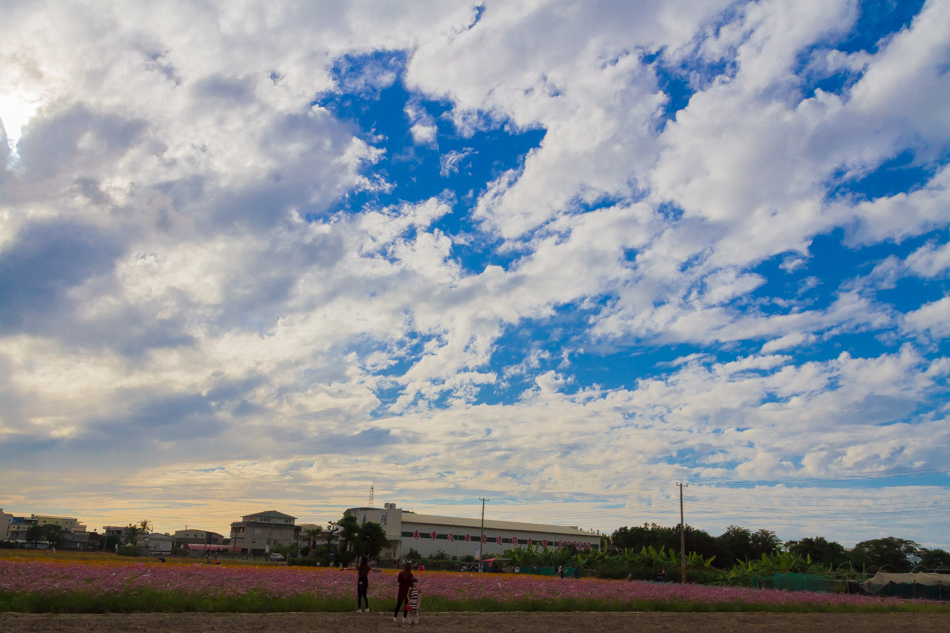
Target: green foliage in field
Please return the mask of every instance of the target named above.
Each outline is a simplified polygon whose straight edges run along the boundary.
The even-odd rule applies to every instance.
[[[238,597],[206,596],[177,592],[139,590],[122,594],[95,595],[87,593],[72,593],[55,595],[29,594],[0,594],[0,612],[39,613],[144,613],[151,612],[174,613],[199,612],[214,613],[330,612],[348,612],[353,610],[353,600],[349,598],[316,598],[308,596],[276,597],[265,593],[249,592]],[[898,604],[883,606],[823,605],[759,603],[720,603],[656,600],[615,601],[569,598],[552,600],[532,599],[514,602],[494,599],[450,600],[430,595],[425,602],[426,612],[625,612],[634,611],[675,612],[806,612],[829,613],[878,612],[935,612],[950,613],[950,608],[942,605]],[[373,609],[383,614],[395,608],[395,600],[376,600]]]

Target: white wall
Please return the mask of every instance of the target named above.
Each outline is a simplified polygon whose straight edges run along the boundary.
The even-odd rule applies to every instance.
[[[476,555],[479,544],[479,528],[410,522],[406,521],[402,526],[402,556],[412,547],[426,558],[436,554],[441,550],[452,556]],[[541,545],[546,540],[548,549],[555,549],[564,541],[575,543],[581,548],[591,547],[598,548],[600,544],[600,537],[596,535],[586,536],[557,534],[552,532],[500,529],[487,526],[484,531],[486,539],[482,551],[482,558],[498,555],[509,549],[527,546],[530,538],[532,545]],[[432,532],[436,532],[436,540],[432,539]],[[502,543],[498,544],[498,537],[502,537]],[[517,538],[517,543],[512,543],[512,538]],[[451,533],[453,540],[447,538]],[[471,539],[466,541],[466,535]]]

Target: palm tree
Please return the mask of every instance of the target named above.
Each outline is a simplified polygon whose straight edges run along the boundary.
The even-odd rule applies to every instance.
[[[331,550],[332,540],[339,530],[335,522],[329,522],[327,530],[323,532],[324,537],[325,536],[327,544],[327,553],[328,559],[331,554]]]
[[[324,531],[318,526],[304,531],[304,535],[309,541],[310,551],[311,557],[316,557],[316,543]]]
[[[137,536],[141,533],[140,525],[129,524],[126,529],[127,530],[126,545],[136,545]]]

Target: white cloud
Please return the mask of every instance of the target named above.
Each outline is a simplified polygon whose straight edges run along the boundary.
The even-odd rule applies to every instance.
[[[101,511],[119,499],[154,499],[122,507],[179,525],[192,520],[171,505],[184,499],[221,527],[247,508],[195,499],[197,484],[214,497],[282,504],[302,518],[324,521],[361,498],[374,475],[392,500],[422,507],[433,497],[462,501],[492,490],[532,503],[535,520],[562,520],[556,502],[577,493],[616,490],[629,508],[606,519],[594,500],[577,509],[595,528],[630,523],[629,509],[672,517],[670,480],[748,477],[791,481],[883,473],[943,462],[947,447],[945,387],[950,362],[924,340],[947,337],[947,298],[906,314],[879,302],[874,293],[910,273],[929,283],[945,277],[949,248],[933,240],[907,257],[879,260],[871,273],[826,290],[814,306],[803,295],[815,288],[813,238],[845,226],[852,245],[892,243],[946,227],[947,168],[936,159],[946,147],[946,8],[935,2],[875,54],[815,53],[800,66],[802,52],[848,30],[857,16],[854,3],[760,2],[719,13],[728,3],[488,3],[475,26],[471,6],[421,2],[409,6],[335,3],[296,7],[167,3],[146,8],[36,3],[8,8],[0,34],[1,119],[24,120],[17,163],[0,176],[0,385],[0,450],[5,452],[3,505],[57,504],[49,489],[76,501],[62,512],[123,522],[136,518]],[[436,146],[438,125],[421,104],[440,99],[468,147],[441,154],[440,176],[465,175],[466,158],[492,158],[473,133],[479,129],[544,130],[543,141],[516,167],[494,165],[462,234],[450,235],[466,191],[390,204],[374,202],[409,186],[382,170],[384,125],[362,130],[316,102],[321,94],[360,93],[367,99],[400,81],[412,94],[402,116],[415,143]],[[905,150],[935,174],[915,190],[866,201],[828,196],[837,179],[862,177]],[[720,62],[735,69],[717,78],[694,73],[690,103],[665,125],[656,51],[669,66]],[[849,90],[804,98],[802,73],[864,72]],[[841,332],[895,336],[882,353],[829,352]],[[606,370],[590,379],[573,358],[603,351]],[[777,288],[757,264],[778,260],[791,289]],[[760,493],[779,503],[801,502],[801,492],[771,488]],[[502,338],[519,327],[529,332],[524,352]],[[742,522],[741,510],[707,512],[710,521]],[[315,483],[330,493],[323,504],[300,501]],[[729,508],[736,491],[703,491]],[[111,463],[109,473],[87,470],[92,462]]]
[[[435,145],[438,129],[432,116],[418,103],[411,102],[406,105],[405,111],[408,118],[411,123],[410,132],[415,143],[425,145]]]
[[[462,151],[451,150],[442,155],[440,159],[440,175],[444,178],[459,172],[460,166],[464,159],[474,153],[474,150],[469,147]]]
[[[763,345],[760,351],[764,354],[801,346],[802,344],[811,343],[817,338],[813,335],[808,335],[797,332],[784,335],[777,339],[770,340]]]
[[[945,270],[950,269],[950,242],[939,246],[933,243],[928,243],[907,257],[906,262],[907,267],[916,274],[922,277],[932,278],[943,275]]]
[[[904,320],[905,327],[911,331],[920,332],[927,332],[935,338],[945,338],[950,337],[950,297],[944,297],[937,301],[925,304],[917,310],[907,313]]]

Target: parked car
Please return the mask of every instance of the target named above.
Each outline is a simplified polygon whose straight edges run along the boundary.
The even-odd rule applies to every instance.
[[[285,559],[283,555],[278,553],[272,553],[269,557],[270,562],[271,561],[284,561]]]

